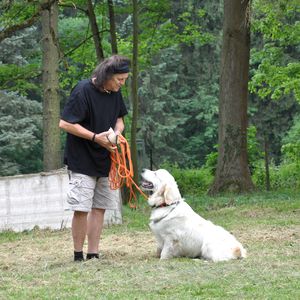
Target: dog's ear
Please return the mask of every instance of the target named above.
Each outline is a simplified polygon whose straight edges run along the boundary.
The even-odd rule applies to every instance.
[[[166,183],[165,188],[163,196],[164,194],[164,199],[166,204],[169,205],[178,200],[182,197],[181,196],[177,187],[171,185],[167,185]]]
[[[164,199],[166,204],[169,205],[173,202],[173,194],[171,190],[171,187],[169,185],[165,185],[164,193],[163,196],[164,194]]]
[[[167,184],[163,184],[155,193],[157,195],[163,195],[165,191],[166,185]]]

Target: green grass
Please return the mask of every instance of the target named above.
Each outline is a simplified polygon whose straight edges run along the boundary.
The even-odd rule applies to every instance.
[[[78,263],[72,262],[72,242],[70,230],[66,229],[61,231],[37,230],[21,233],[6,232],[0,233],[0,299],[138,299],[300,299],[300,196],[291,192],[261,193],[238,196],[231,195],[214,198],[203,196],[196,197],[186,196],[186,201],[205,218],[223,226],[235,234],[248,250],[248,259],[217,263],[183,258],[160,262],[155,256],[155,240],[148,228],[148,219],[151,211],[142,200],[139,208],[133,211],[124,206],[124,224],[105,228],[101,241],[102,259]]]

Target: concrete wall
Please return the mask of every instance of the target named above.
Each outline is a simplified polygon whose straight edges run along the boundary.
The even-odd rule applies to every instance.
[[[34,226],[39,226],[39,228],[44,228],[59,229],[65,227],[70,227],[73,213],[65,210],[66,206],[66,196],[68,184],[68,178],[66,170],[59,170],[54,172],[4,177],[0,177],[0,231],[11,229],[15,231],[31,230]],[[105,224],[118,224],[122,223],[121,206],[121,199],[118,211],[106,211],[105,220]]]

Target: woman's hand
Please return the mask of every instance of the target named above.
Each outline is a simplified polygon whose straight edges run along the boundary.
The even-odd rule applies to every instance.
[[[108,135],[112,133],[110,131],[106,131],[95,135],[95,137],[94,141],[100,145],[108,150],[108,151],[113,152],[117,147],[116,145],[112,144],[110,140],[108,139]]]

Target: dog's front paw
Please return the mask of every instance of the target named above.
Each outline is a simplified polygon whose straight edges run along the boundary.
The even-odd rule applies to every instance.
[[[173,253],[168,250],[164,249],[161,251],[160,259],[163,260],[170,259],[174,257]]]
[[[156,257],[160,258],[161,256],[162,249],[161,248],[157,248],[156,255]]]

